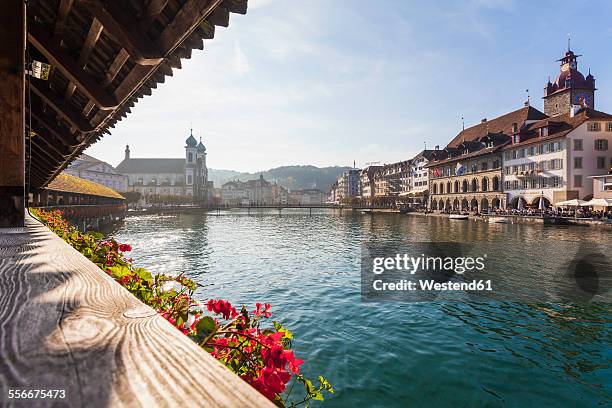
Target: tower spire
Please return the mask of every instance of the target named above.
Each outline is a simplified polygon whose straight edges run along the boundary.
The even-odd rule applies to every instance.
[[[569,32],[568,34],[568,52],[572,51],[571,50],[571,37]]]

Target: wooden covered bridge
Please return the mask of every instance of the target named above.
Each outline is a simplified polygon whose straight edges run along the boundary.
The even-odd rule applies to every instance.
[[[270,402],[175,329],[152,309],[146,307],[85,258],[24,212],[29,192],[47,186],[70,162],[127,116],[139,99],[149,94],[198,49],[204,49],[204,40],[213,38],[216,26],[228,26],[230,13],[246,14],[247,0],[3,0],[0,15],[0,209],[0,390],[0,405],[59,406],[271,406]],[[62,390],[55,399],[19,401],[9,400],[10,390]]]

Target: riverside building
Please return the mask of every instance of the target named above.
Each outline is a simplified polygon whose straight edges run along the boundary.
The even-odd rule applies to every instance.
[[[64,173],[100,184],[110,188],[116,191],[123,192],[127,191],[128,187],[128,177],[119,173],[114,167],[107,163],[96,158],[83,153],[63,171]]]
[[[478,124],[463,130],[442,150],[434,150],[431,161],[426,166],[429,170],[429,178],[430,208],[434,210],[479,211],[502,208],[506,207],[506,197],[502,189],[502,148],[511,142],[511,135],[528,124],[544,118],[545,114],[527,105],[522,108],[491,120],[484,119]]]
[[[410,197],[408,203],[416,207],[427,206],[429,195],[429,175],[427,165],[432,158],[433,150],[428,150],[426,149],[421,152],[411,159],[410,185],[411,189],[408,195]]]
[[[545,118],[528,124],[513,134],[511,143],[504,148],[504,190],[507,194],[509,207],[518,208],[529,206],[538,206],[541,198],[545,206],[572,199],[590,200],[593,196],[593,184],[589,177],[605,173],[612,164],[612,151],[610,147],[612,136],[612,115],[594,110],[595,94],[595,78],[589,73],[586,78],[578,71],[577,56],[569,49],[561,61],[560,72],[554,83],[548,82],[544,90],[544,110]]]
[[[595,78],[589,73],[585,78],[578,69],[577,56],[569,48],[564,57],[560,59],[560,72],[554,82],[548,82],[544,90],[544,113],[526,103],[525,107],[490,120],[483,119],[480,124],[463,130],[443,150],[434,150],[432,161],[426,166],[429,170],[430,209],[437,210],[480,211],[494,209],[536,207],[542,202],[546,206],[572,199],[590,200],[593,196],[593,183],[587,178],[603,174],[612,164],[612,115],[593,109],[595,98]]]
[[[333,202],[340,202],[355,199],[357,199],[360,194],[360,181],[361,169],[353,168],[344,172],[337,180],[337,185],[333,186],[334,190],[334,198]]]
[[[212,183],[208,183],[208,172],[206,162],[206,149],[201,140],[197,141],[191,132],[185,143],[185,158],[132,158],[129,146],[125,147],[125,158],[117,167],[118,172],[128,177],[128,191],[140,192],[146,198],[153,195],[165,197],[181,197],[193,202],[202,203],[208,202],[210,198],[209,192],[212,188]]]
[[[362,204],[367,205],[372,205],[376,187],[375,183],[374,176],[377,171],[383,167],[379,165],[371,165],[361,170],[360,179],[360,197]]]

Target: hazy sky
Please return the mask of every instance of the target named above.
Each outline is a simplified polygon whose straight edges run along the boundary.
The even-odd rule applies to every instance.
[[[208,152],[208,164],[211,168],[256,171],[291,164],[350,165],[355,159],[359,167],[370,161],[390,162],[407,159],[423,148],[446,144],[461,128],[461,116],[465,117],[466,126],[521,107],[529,88],[533,105],[541,110],[543,89],[549,75],[554,79],[560,68],[555,60],[562,57],[567,45],[567,33],[571,33],[573,50],[585,56],[579,59],[579,69],[586,75],[590,67],[597,81],[596,109],[612,111],[611,1],[558,1],[474,0],[470,1],[250,0],[247,15],[231,14],[229,28],[217,27],[215,39],[205,41],[204,51],[198,51],[148,97],[140,100],[130,116],[86,152],[115,165],[122,160],[125,143],[130,143],[132,157],[184,157],[184,142],[192,121],[195,137],[202,137]]]

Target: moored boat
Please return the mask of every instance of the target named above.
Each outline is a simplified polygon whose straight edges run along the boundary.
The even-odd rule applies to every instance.
[[[491,223],[508,223],[508,219],[504,217],[489,217],[488,222]]]
[[[460,214],[452,214],[448,217],[451,219],[460,220],[466,220],[468,219],[468,215]]]

